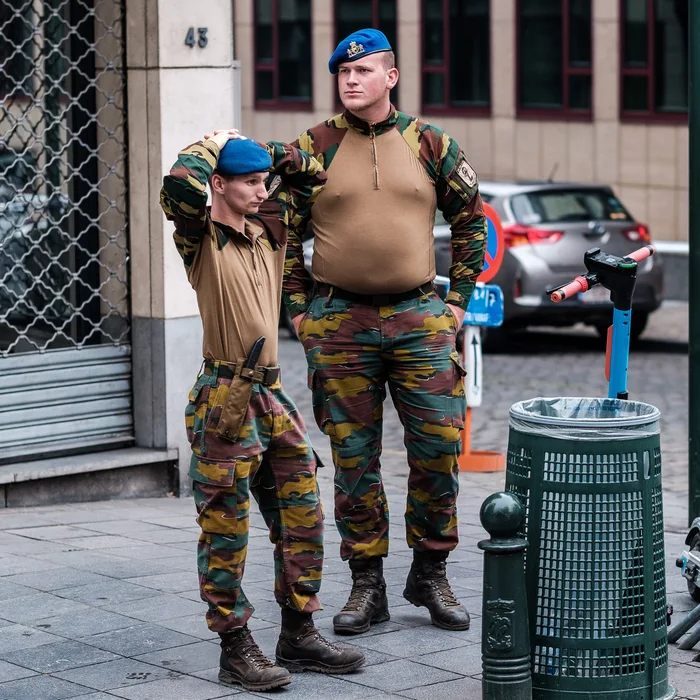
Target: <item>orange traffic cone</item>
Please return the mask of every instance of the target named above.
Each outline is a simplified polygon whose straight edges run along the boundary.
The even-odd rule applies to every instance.
[[[501,453],[493,451],[471,451],[471,408],[466,408],[465,424],[462,433],[462,450],[458,459],[459,471],[485,472],[493,472],[505,470],[505,456]]]

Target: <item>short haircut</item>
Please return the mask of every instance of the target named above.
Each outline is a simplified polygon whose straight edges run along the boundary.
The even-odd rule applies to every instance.
[[[383,51],[384,65],[385,69],[388,70],[395,68],[395,55],[393,51]]]

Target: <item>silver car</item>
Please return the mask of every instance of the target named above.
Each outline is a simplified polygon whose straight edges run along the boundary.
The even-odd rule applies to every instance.
[[[567,282],[586,271],[583,261],[585,251],[597,247],[613,255],[623,256],[651,241],[648,228],[634,219],[609,187],[582,183],[546,182],[486,182],[479,185],[482,198],[496,210],[502,222],[506,247],[501,266],[491,283],[500,285],[504,293],[504,325],[497,329],[488,329],[484,343],[495,350],[507,341],[512,332],[530,326],[569,326],[581,322],[591,325],[603,336],[611,322],[612,308],[608,291],[601,286],[555,305],[544,292],[547,288]],[[660,257],[650,257],[640,263],[633,303],[631,335],[634,340],[644,331],[650,313],[661,304],[663,292],[663,277]],[[449,226],[439,217],[435,226],[436,262],[438,274],[448,275],[451,258]]]

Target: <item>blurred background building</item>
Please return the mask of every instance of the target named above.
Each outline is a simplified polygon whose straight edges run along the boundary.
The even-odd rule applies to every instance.
[[[195,300],[158,203],[160,185],[178,150],[213,127],[237,126],[254,138],[289,140],[342,109],[326,63],[338,40],[366,25],[383,29],[395,47],[401,78],[393,100],[402,111],[430,119],[459,141],[482,179],[564,179],[612,184],[635,218],[648,224],[656,240],[687,241],[688,202],[687,53],[689,0],[200,0],[0,0],[0,452],[0,506],[187,490],[188,449],[182,416],[187,394],[201,361],[201,326]]]

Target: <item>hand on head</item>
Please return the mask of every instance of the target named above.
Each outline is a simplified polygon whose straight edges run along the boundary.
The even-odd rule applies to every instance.
[[[229,139],[247,139],[236,129],[216,129],[211,133],[205,134],[203,139],[214,141],[221,149]]]

